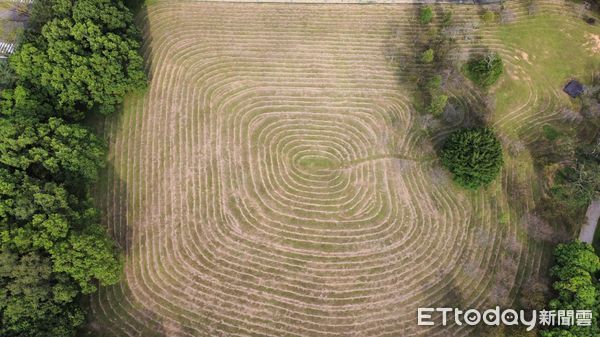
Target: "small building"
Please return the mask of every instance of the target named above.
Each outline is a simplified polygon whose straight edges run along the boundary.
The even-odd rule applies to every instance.
[[[576,98],[580,96],[584,91],[584,87],[581,83],[576,80],[570,80],[564,88],[563,91],[573,98]]]

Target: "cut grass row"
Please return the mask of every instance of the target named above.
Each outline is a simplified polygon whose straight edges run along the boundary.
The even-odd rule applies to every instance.
[[[236,335],[389,335],[466,336],[474,332],[455,326],[448,330],[416,329],[414,319],[416,307],[426,305],[457,305],[451,301],[475,307],[514,302],[525,280],[540,271],[545,244],[528,237],[522,226],[522,216],[535,207],[535,194],[528,186],[518,208],[511,201],[513,188],[535,177],[533,171],[516,160],[509,160],[501,180],[487,191],[467,194],[454,187],[435,161],[414,161],[406,158],[433,158],[433,145],[422,130],[421,117],[411,108],[409,72],[398,72],[398,66],[384,57],[388,44],[393,43],[400,53],[410,53],[415,6],[236,5],[189,2],[158,2],[148,7],[147,47],[152,82],[147,96],[127,99],[125,114],[106,123],[114,172],[109,172],[99,190],[108,225],[120,239],[126,251],[126,274],[122,285],[107,289],[94,299],[94,327],[121,336],[140,336],[151,326],[159,335],[193,336]],[[516,105],[501,104],[496,116],[498,128],[508,131],[513,127],[540,128],[548,119],[543,115],[561,100],[553,98],[541,112],[536,102],[546,100],[549,85],[533,77],[525,79],[528,96],[515,97]],[[497,26],[488,28],[477,45],[464,41],[460,47],[477,51],[488,45],[499,50],[508,60],[509,71],[523,69],[513,48],[504,46]],[[454,6],[456,21],[476,20],[477,12]],[[434,145],[457,125],[442,125],[433,136]],[[413,58],[402,59],[404,69],[419,69]],[[475,91],[468,97],[456,96],[462,102],[478,98]],[[334,166],[345,161],[358,164],[340,169]],[[549,3],[547,11],[563,8]]]

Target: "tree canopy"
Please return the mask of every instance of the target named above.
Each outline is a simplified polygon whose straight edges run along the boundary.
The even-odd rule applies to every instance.
[[[79,293],[90,293],[96,290],[95,283],[113,284],[119,279],[120,267],[112,242],[98,223],[98,211],[92,206],[85,183],[95,180],[103,162],[104,150],[99,141],[90,133],[79,126],[66,124],[58,119],[52,118],[46,123],[35,123],[29,118],[16,121],[12,118],[2,118],[0,122],[0,235],[3,259],[15,264],[32,263],[31,270],[22,269],[33,274],[16,276],[8,270],[0,274],[0,287],[2,295],[8,304],[0,309],[2,328],[0,335],[21,336],[26,332],[32,336],[62,335],[69,336],[66,332],[82,322],[80,310],[76,308],[76,299]],[[27,286],[37,292],[34,299],[25,289],[20,288],[24,281],[20,277],[31,279]],[[54,317],[51,329],[59,329],[62,334],[47,334],[50,317]],[[25,320],[41,326],[22,325]]]
[[[579,209],[586,208],[591,201],[600,195],[600,173],[600,157],[590,149],[583,146],[576,150],[576,160],[571,164],[560,169],[556,174],[554,184],[551,189],[551,193],[554,199],[568,208]]]
[[[120,103],[126,93],[144,87],[146,82],[143,70],[143,60],[138,51],[140,46],[132,15],[120,1],[104,0],[52,0],[47,7],[55,14],[52,18],[44,18],[48,21],[41,26],[40,34],[27,35],[26,40],[10,59],[10,63],[16,74],[19,82],[38,90],[42,90],[50,96],[57,108],[70,115],[80,117],[82,112],[91,109],[105,113],[113,112],[116,104]]]
[[[441,115],[443,113],[448,101],[448,96],[444,94],[441,94],[434,92],[431,93],[431,100],[429,106],[427,107],[427,111],[437,117]]]
[[[600,260],[591,245],[577,241],[559,245],[554,250],[555,264],[550,273],[555,279],[553,287],[558,295],[549,302],[549,308],[556,310],[592,310],[592,326],[562,326],[540,332],[542,337],[560,337],[564,336],[577,337],[599,336],[600,332],[597,319],[599,305],[598,296],[598,285],[594,276],[600,269]]]
[[[421,24],[428,24],[432,22],[433,18],[433,11],[431,7],[429,6],[424,6],[419,9],[419,20]]]
[[[50,0],[34,2],[30,23],[21,44],[9,60],[10,68],[1,70],[12,76],[1,83],[0,104],[0,336],[19,337],[75,336],[77,328],[84,322],[85,310],[82,306],[81,297],[97,290],[98,285],[110,285],[119,281],[121,266],[115,244],[100,223],[99,211],[93,206],[90,190],[104,164],[106,149],[104,142],[92,132],[74,121],[94,112],[110,113],[127,92],[144,87],[143,59],[138,52],[140,41],[131,13],[120,0]]]
[[[499,55],[495,53],[489,53],[485,55],[480,55],[473,58],[465,65],[465,73],[467,77],[480,87],[486,88],[496,83],[503,73],[503,62]]]
[[[491,23],[495,21],[496,19],[496,13],[490,10],[485,10],[483,14],[481,16],[482,21],[485,23]]]
[[[492,182],[499,173],[503,164],[501,144],[490,128],[475,128],[473,129],[465,129],[457,131],[451,134],[444,144],[441,154],[442,163],[453,175],[454,181],[465,188],[476,189]]]
[[[432,63],[434,60],[434,50],[430,48],[426,50],[421,54],[421,62],[424,63]]]
[[[100,140],[86,129],[78,125],[65,123],[62,119],[52,117],[47,122],[41,123],[36,122],[34,118],[25,117],[0,118],[0,163],[12,168],[27,171],[29,175],[42,179],[51,178],[66,183],[83,183],[95,181],[99,168],[103,167],[104,145]]]
[[[443,94],[442,85],[442,77],[439,75],[435,75],[426,83],[425,88],[430,99],[426,111],[438,117],[442,114],[447,104],[448,100],[448,95]]]
[[[20,255],[3,248],[0,252],[0,335],[8,337],[18,337],[74,336],[75,327],[79,326],[84,320],[84,313],[73,300],[77,293],[76,289],[66,276],[52,272],[50,259],[35,252]]]

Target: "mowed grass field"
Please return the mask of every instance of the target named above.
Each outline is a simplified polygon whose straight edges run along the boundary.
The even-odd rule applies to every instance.
[[[431,122],[413,108],[414,73],[420,71],[414,46],[417,7],[408,5],[312,5],[208,3],[189,1],[156,1],[143,14],[150,86],[146,94],[128,97],[122,113],[106,120],[102,129],[110,146],[109,167],[97,189],[97,199],[104,212],[104,222],[122,246],[125,264],[122,283],[102,290],[92,299],[91,328],[103,336],[481,336],[484,331],[463,326],[417,327],[417,307],[485,308],[497,305],[522,306],[523,291],[531,298],[532,283],[545,273],[552,230],[535,232],[528,226],[539,198],[539,180],[526,150],[507,158],[501,179],[483,191],[467,192],[456,188],[436,159],[435,149],[448,133],[464,123],[460,116],[451,122]],[[497,50],[505,60],[508,74],[493,90],[497,95],[496,109],[489,119],[507,144],[534,142],[545,124],[560,119],[560,107],[569,103],[559,91],[570,74],[583,75],[598,55],[593,49],[579,48],[577,63],[561,52],[561,62],[553,63],[551,56],[568,46],[586,43],[586,33],[598,34],[598,30],[576,21],[562,2],[540,0],[539,13],[531,19],[523,3],[510,1],[515,23],[483,26],[477,33],[482,39],[459,40],[459,48],[472,51]],[[479,22],[476,6],[446,6],[458,23]],[[479,91],[449,90],[455,101],[479,100]],[[535,45],[537,35],[548,36],[549,43]]]

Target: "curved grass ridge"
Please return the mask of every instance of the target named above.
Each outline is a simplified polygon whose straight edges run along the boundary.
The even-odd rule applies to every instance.
[[[431,139],[424,134],[422,120],[411,106],[411,79],[386,57],[390,44],[402,55],[409,55],[416,10],[413,6],[238,5],[194,2],[160,2],[148,7],[146,45],[152,79],[147,96],[127,98],[123,115],[105,124],[112,166],[98,192],[107,224],[126,252],[125,279],[117,286],[104,289],[93,300],[93,328],[110,336],[465,336],[478,334],[462,325],[443,329],[416,326],[416,307],[452,305],[475,307],[514,303],[519,286],[541,267],[543,245],[526,239],[516,211],[505,225],[497,223],[500,215],[510,211],[507,191],[525,179],[510,160],[506,165],[500,182],[488,191],[469,195],[455,188],[435,159],[434,148],[456,125],[445,126]],[[516,121],[522,129],[534,128],[559,117],[553,109],[556,92],[537,92],[529,82],[528,103],[492,121],[498,130],[511,129]],[[482,30],[482,43],[460,42],[468,50],[488,46],[501,54],[509,71],[520,72],[514,50],[502,45],[489,30]],[[455,20],[473,20],[477,13],[455,6]],[[544,1],[540,11],[564,12],[563,3]],[[533,207],[532,189],[527,188],[522,213]],[[402,68],[419,71],[412,57],[404,57]],[[524,7],[514,4],[517,17],[525,16]]]

